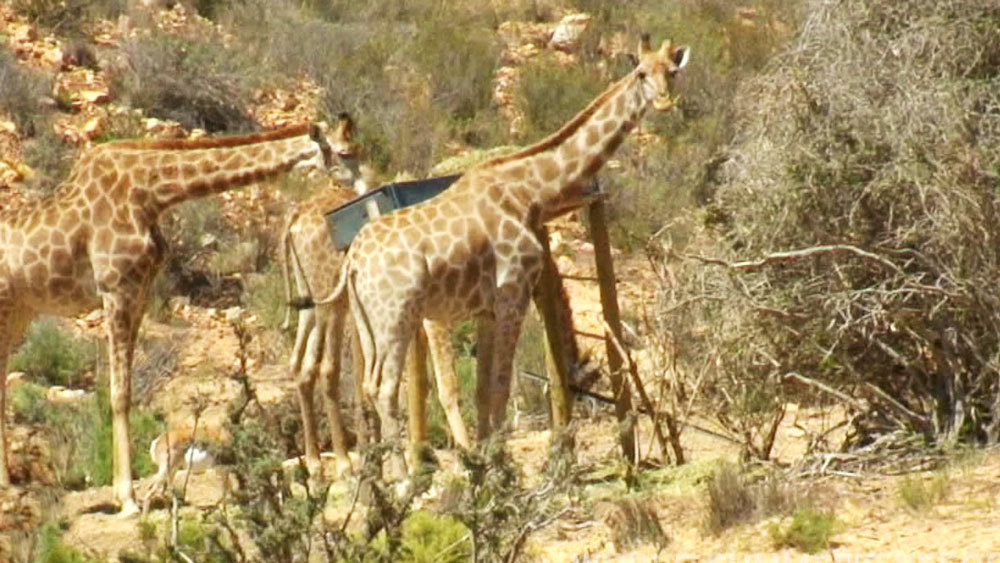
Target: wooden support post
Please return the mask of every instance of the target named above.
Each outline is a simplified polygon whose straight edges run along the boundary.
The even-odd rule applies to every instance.
[[[409,442],[410,448],[410,467],[411,471],[416,468],[419,463],[420,448],[428,439],[427,412],[428,382],[427,355],[428,347],[426,337],[421,326],[416,332],[408,348],[406,363],[407,375],[406,379],[408,403]]]
[[[549,249],[549,240],[547,228],[542,225],[536,233],[543,250],[543,270],[534,294],[534,302],[542,318],[546,334],[546,365],[550,383],[549,388],[553,431],[566,427],[570,423],[572,408],[572,396],[569,386],[569,369],[568,360],[563,341],[564,334],[572,338],[572,327],[562,326],[561,320],[569,316],[560,314],[559,307],[565,306],[560,296],[560,279]]]
[[[589,205],[589,221],[591,238],[594,246],[596,267],[599,284],[603,314],[616,339],[621,340],[622,331],[611,250],[605,215],[605,206],[603,197],[599,196]],[[625,421],[631,408],[631,393],[629,383],[623,376],[623,368],[626,359],[621,356],[612,339],[608,339],[606,347],[612,388],[615,399],[615,412],[620,423]],[[635,432],[633,426],[621,431],[621,446],[625,458],[634,464],[638,461],[635,446]]]

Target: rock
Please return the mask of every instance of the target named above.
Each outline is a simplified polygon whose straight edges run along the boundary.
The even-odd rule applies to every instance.
[[[106,121],[99,115],[92,118],[83,126],[82,131],[84,135],[87,138],[91,140],[95,138],[103,132],[106,126]]]
[[[79,389],[68,389],[62,386],[51,386],[46,392],[46,398],[50,403],[63,404],[69,404],[77,402],[86,397],[86,391]]]
[[[234,306],[224,310],[224,317],[227,322],[231,323],[239,321],[243,315],[244,312],[242,308],[238,306]]]
[[[7,374],[6,385],[8,388],[13,387],[26,381],[27,381],[27,377],[26,373],[18,371],[14,371]]]
[[[92,104],[108,103],[112,98],[109,91],[103,90],[85,90],[80,92],[76,95],[83,101]]]
[[[592,20],[590,15],[584,13],[568,14],[556,25],[548,44],[550,48],[561,51],[568,52],[572,52],[578,49],[579,45],[579,39]]]

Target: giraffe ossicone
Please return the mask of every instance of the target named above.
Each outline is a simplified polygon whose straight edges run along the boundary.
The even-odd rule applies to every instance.
[[[153,280],[168,249],[156,221],[170,206],[262,180],[295,169],[329,169],[338,165],[338,154],[344,150],[344,141],[330,136],[324,124],[306,124],[279,130],[248,135],[190,140],[143,140],[105,143],[86,149],[75,162],[66,180],[49,196],[17,208],[0,210],[0,486],[10,485],[5,417],[7,360],[22,341],[29,322],[39,314],[75,315],[103,306],[106,316],[111,391],[113,458],[113,495],[124,516],[138,511],[133,488],[128,421],[131,397],[131,373],[134,347]]]
[[[445,324],[471,318],[479,319],[477,378],[478,434],[482,439],[503,424],[510,389],[514,351],[530,296],[543,268],[542,246],[535,233],[543,223],[584,204],[588,183],[640,119],[650,105],[662,112],[675,107],[669,85],[675,74],[689,62],[689,49],[666,41],[654,51],[645,35],[640,42],[635,70],[613,84],[559,130],[541,141],[516,153],[486,161],[468,170],[452,187],[432,199],[371,221],[363,227],[348,250],[338,283],[329,297],[317,303],[334,301],[347,291],[365,356],[364,391],[375,405],[383,436],[397,445],[391,457],[393,474],[400,477],[406,470],[401,451],[398,394],[405,353],[419,323],[426,319]]]

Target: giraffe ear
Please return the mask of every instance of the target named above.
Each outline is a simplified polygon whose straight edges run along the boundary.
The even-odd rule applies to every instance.
[[[679,70],[688,64],[690,53],[690,48],[687,46],[680,46],[675,49],[671,55],[671,59],[675,66],[675,70]]]
[[[345,139],[350,140],[352,139],[355,125],[352,117],[349,112],[340,112],[338,116],[338,123],[337,127],[342,133]]]
[[[640,37],[640,42],[638,51],[640,56],[648,53],[652,51],[650,33],[642,33]]]
[[[329,126],[324,122],[315,122],[310,124],[309,131],[309,135],[312,140],[316,142],[325,142],[325,134]]]

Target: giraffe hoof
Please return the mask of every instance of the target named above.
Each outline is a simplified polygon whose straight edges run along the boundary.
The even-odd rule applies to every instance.
[[[117,515],[118,518],[125,519],[130,518],[137,515],[141,512],[140,508],[134,500],[130,499],[125,501],[122,505],[121,509]]]

